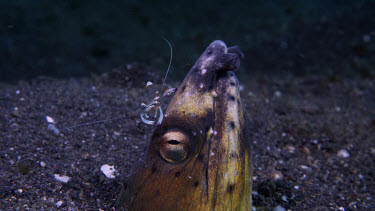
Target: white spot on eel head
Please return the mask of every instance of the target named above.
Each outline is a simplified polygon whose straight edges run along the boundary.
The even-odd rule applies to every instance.
[[[206,69],[202,69],[201,75],[202,73],[202,75],[206,73],[208,71]]]
[[[202,82],[200,85],[200,88],[204,88],[202,87],[204,86]]]

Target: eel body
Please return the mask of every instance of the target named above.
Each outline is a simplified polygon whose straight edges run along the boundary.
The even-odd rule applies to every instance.
[[[134,168],[133,172],[124,185],[117,202],[117,206],[127,210],[251,210],[252,168],[250,145],[247,134],[245,115],[241,102],[238,82],[235,73],[239,68],[243,55],[237,46],[228,48],[224,42],[217,40],[210,44],[191,69],[178,89],[165,112],[162,124],[157,126],[149,143],[144,158]]]

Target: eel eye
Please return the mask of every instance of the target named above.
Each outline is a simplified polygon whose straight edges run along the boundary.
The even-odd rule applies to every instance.
[[[183,160],[187,157],[189,150],[189,139],[184,133],[177,131],[171,131],[166,133],[161,137],[160,142],[160,155],[167,161],[171,163],[175,163],[179,162]]]

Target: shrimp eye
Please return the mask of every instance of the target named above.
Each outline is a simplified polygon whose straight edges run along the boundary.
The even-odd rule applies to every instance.
[[[179,162],[183,160],[187,157],[189,150],[189,139],[184,133],[177,131],[172,131],[165,133],[160,139],[160,146],[159,151],[161,156],[167,161],[171,163],[175,163]]]

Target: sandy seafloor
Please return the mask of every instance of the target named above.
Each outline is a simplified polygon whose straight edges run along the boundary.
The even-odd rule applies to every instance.
[[[139,159],[153,131],[153,126],[143,125],[138,116],[141,111],[140,103],[151,101],[144,86],[145,78],[161,79],[150,68],[140,65],[129,65],[130,69],[115,73],[85,78],[60,80],[42,77],[28,81],[21,81],[15,85],[4,84],[0,85],[0,135],[1,139],[0,152],[0,176],[1,210],[13,209],[18,210],[51,210],[55,209],[72,210],[105,210],[112,209],[121,186],[121,182],[129,173],[132,164]],[[370,210],[375,208],[374,192],[375,186],[374,176],[375,168],[375,82],[373,78],[312,76],[298,77],[276,77],[261,75],[246,76],[239,72],[238,76],[242,85],[241,97],[250,122],[254,172],[253,205],[259,210],[269,210],[277,206],[290,210]],[[123,116],[131,117],[123,119],[62,130],[66,127],[82,123]],[[116,177],[112,179],[105,176],[100,169],[104,164],[113,165],[116,170]],[[55,127],[60,130],[59,134],[48,128],[47,115],[53,119]],[[67,183],[59,181],[55,178],[56,174],[71,178]],[[135,70],[139,73],[147,72],[142,76],[126,74]],[[178,86],[179,82],[169,82],[169,86]]]

